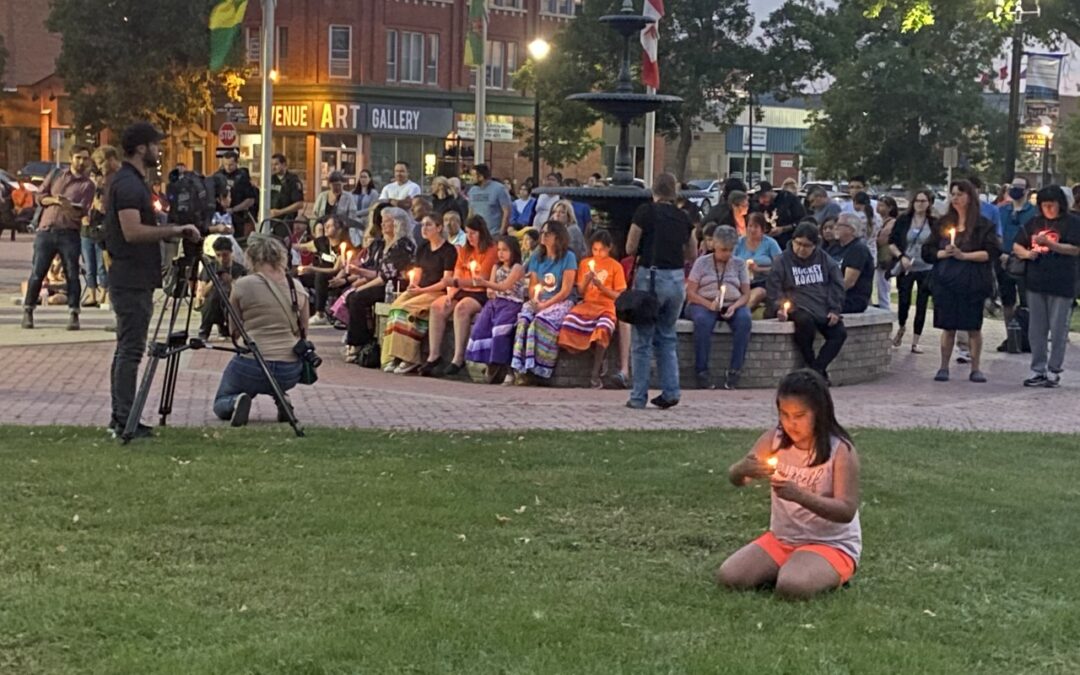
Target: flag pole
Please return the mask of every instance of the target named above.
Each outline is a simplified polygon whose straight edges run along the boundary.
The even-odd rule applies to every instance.
[[[276,0],[262,0],[262,52],[260,70],[262,85],[260,112],[261,135],[259,216],[260,225],[270,217],[271,177],[270,160],[272,152],[272,130],[273,116],[272,112],[273,88],[271,73],[274,64],[275,12]]]
[[[481,31],[482,43],[480,63],[476,67],[475,108],[475,119],[474,165],[484,163],[485,159],[486,115],[486,50],[488,31],[487,12],[485,7]]]
[[[647,113],[645,120],[644,178],[645,188],[651,188],[655,171],[655,135],[656,115],[655,111]],[[656,89],[652,87],[647,87],[647,94],[652,95],[656,94]]]

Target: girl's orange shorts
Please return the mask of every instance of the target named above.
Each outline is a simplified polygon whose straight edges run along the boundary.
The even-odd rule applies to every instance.
[[[840,584],[844,584],[851,579],[854,574],[856,567],[855,561],[846,553],[836,548],[821,544],[807,544],[795,546],[781,543],[770,530],[753,542],[765,551],[779,567],[782,567],[795,552],[811,552],[823,557],[837,573],[840,578]]]

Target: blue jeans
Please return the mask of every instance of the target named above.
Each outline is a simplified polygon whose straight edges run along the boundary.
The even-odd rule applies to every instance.
[[[86,271],[86,286],[90,289],[107,288],[107,281],[102,246],[90,237],[81,237],[81,249]]]
[[[79,263],[80,249],[80,237],[78,231],[67,229],[51,229],[38,231],[34,237],[32,270],[24,300],[24,309],[32,311],[38,303],[42,285],[51,264],[57,253],[61,255],[66,281],[68,307],[73,311],[78,311],[80,304],[81,288]]]
[[[654,325],[633,325],[632,338],[632,370],[633,382],[630,403],[635,406],[644,406],[647,402],[651,363],[655,352],[658,374],[663,398],[668,401],[677,401],[681,395],[679,379],[676,326],[685,298],[685,285],[683,269],[655,270],[655,292],[659,302],[659,315]],[[650,269],[640,269],[637,275],[634,289],[648,291],[650,282]]]
[[[721,320],[728,321],[732,331],[733,338],[730,370],[739,371],[743,367],[750,340],[752,325],[752,317],[748,308],[744,306],[737,309],[730,320],[723,319],[719,313],[697,304],[689,304],[687,311],[688,318],[694,323],[695,373],[700,374],[708,373],[713,331],[717,322]]]
[[[260,394],[273,396],[273,391],[270,384],[258,363],[255,359],[237,355],[233,357],[225,369],[214,400],[213,410],[218,419],[227,420],[231,418],[236,397],[243,392],[253,397]],[[292,362],[266,361],[270,371],[284,392],[293,388],[299,383],[302,367],[301,361]]]

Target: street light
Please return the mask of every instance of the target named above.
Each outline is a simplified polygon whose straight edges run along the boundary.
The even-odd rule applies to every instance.
[[[534,131],[532,157],[532,175],[537,184],[540,184],[539,167],[540,106],[540,101],[538,93],[538,85],[536,71],[534,66]],[[542,38],[538,37],[529,43],[527,49],[535,65],[546,58],[550,52],[550,44]]]
[[[1038,133],[1042,136],[1044,141],[1042,163],[1042,187],[1047,186],[1050,182],[1051,178],[1050,173],[1050,164],[1049,160],[1050,154],[1050,144],[1053,137],[1053,129],[1047,124],[1043,124],[1038,129]]]

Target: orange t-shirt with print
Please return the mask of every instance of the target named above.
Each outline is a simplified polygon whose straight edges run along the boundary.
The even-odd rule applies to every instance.
[[[617,261],[612,258],[599,258],[591,257],[585,259],[579,267],[577,278],[579,288],[590,271],[590,260],[594,263],[596,276],[602,285],[617,292],[625,290],[627,286],[623,266]],[[609,306],[614,312],[615,301],[604,295],[594,284],[587,284],[582,302]]]
[[[483,291],[484,289],[466,284],[474,276],[469,269],[470,262],[475,260],[477,264],[476,278],[489,279],[493,268],[497,263],[497,247],[493,242],[484,253],[474,249],[470,250],[467,246],[459,248],[457,260],[454,270],[455,279],[463,280],[460,286],[461,290],[470,292]]]

